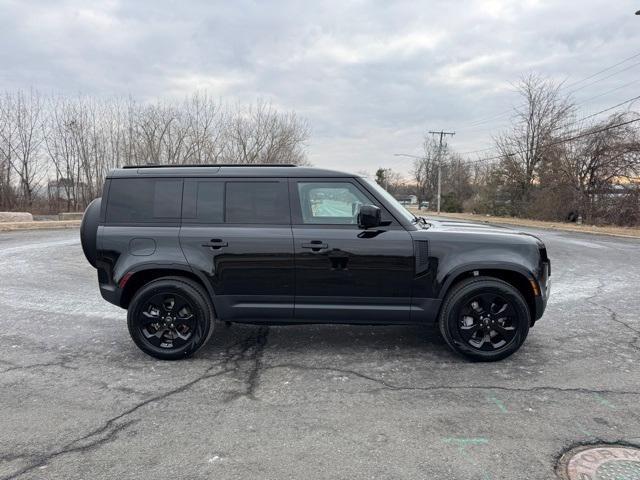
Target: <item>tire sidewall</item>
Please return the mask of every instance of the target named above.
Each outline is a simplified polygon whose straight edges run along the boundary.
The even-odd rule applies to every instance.
[[[97,232],[98,228],[101,204],[102,198],[95,198],[87,207],[82,218],[80,228],[80,236],[83,252],[88,262],[95,268],[97,267]]]
[[[451,297],[447,299],[445,307],[442,312],[441,325],[441,330],[448,344],[457,352],[471,359],[481,361],[494,361],[508,357],[520,348],[528,333],[530,318],[529,308],[521,294],[512,286],[503,282],[490,280],[479,280],[468,283],[452,293]],[[490,293],[499,295],[509,302],[518,315],[514,320],[517,324],[517,331],[514,337],[507,345],[492,351],[484,351],[476,349],[466,343],[459,333],[458,324],[462,307],[474,297],[483,293]]]
[[[132,339],[141,350],[154,357],[166,360],[175,360],[189,357],[205,344],[210,337],[212,329],[212,319],[211,310],[206,300],[198,290],[189,284],[174,280],[156,280],[142,287],[134,296],[129,306],[127,318],[128,328]],[[192,304],[197,321],[196,328],[192,336],[186,344],[179,348],[167,349],[156,347],[147,340],[139,327],[139,320],[142,309],[150,298],[156,295],[171,293],[177,294],[184,297]]]

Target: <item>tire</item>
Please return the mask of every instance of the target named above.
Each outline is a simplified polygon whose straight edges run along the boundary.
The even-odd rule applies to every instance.
[[[215,315],[212,304],[205,289],[197,283],[189,279],[181,277],[163,277],[152,281],[140,288],[133,297],[128,308],[128,329],[134,343],[146,354],[162,360],[176,360],[188,358],[204,346],[212,335]]]
[[[521,293],[513,286],[501,280],[489,277],[475,277],[456,284],[445,298],[439,319],[440,332],[451,349],[470,360],[487,362],[501,360],[511,355],[519,349],[528,335],[530,320],[529,308]]]
[[[85,256],[89,263],[95,268],[97,267],[97,231],[100,218],[101,198],[96,198],[88,205],[83,215],[80,228],[80,235],[82,248]]]

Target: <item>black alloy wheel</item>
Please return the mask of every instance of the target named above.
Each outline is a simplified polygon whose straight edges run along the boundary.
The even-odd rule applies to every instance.
[[[499,279],[487,277],[474,277],[461,282],[453,287],[444,300],[439,319],[440,330],[447,344],[455,351],[472,360],[487,361],[500,360],[509,356],[518,350],[528,335],[530,320],[529,308],[522,294],[512,285]]]
[[[185,358],[193,354],[206,343],[212,333],[214,316],[213,308],[203,287],[194,281],[180,277],[164,277],[147,283],[137,291],[129,305],[128,314],[128,324],[130,335],[138,347],[146,353],[157,358],[168,360]]]
[[[460,336],[471,347],[479,350],[492,351],[503,347],[513,340],[516,335],[518,323],[515,319],[516,313],[514,308],[509,301],[500,295],[489,293],[484,293],[473,297],[461,309],[458,326]]]
[[[197,319],[194,313],[195,309],[191,303],[182,296],[174,293],[162,293],[155,295],[146,301],[140,313],[137,324],[142,334],[155,347],[166,349],[181,348],[187,343],[194,333],[197,323]]]

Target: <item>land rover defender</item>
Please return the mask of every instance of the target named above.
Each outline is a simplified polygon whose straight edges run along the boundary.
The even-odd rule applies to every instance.
[[[134,166],[113,170],[106,178],[102,195],[88,206],[81,225],[82,248],[89,262],[96,268],[100,292],[105,300],[128,310],[128,328],[134,343],[147,354],[163,359],[187,358],[201,348],[214,333],[214,320],[262,324],[346,323],[351,324],[437,324],[448,346],[472,360],[491,361],[507,357],[520,348],[533,324],[543,315],[549,295],[551,265],[544,244],[534,236],[504,228],[414,216],[375,182],[348,173],[288,165],[214,165],[206,166]]]

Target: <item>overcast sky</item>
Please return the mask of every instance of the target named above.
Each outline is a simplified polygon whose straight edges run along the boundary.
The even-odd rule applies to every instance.
[[[640,16],[633,15],[640,3],[623,0],[541,1],[530,0],[434,1],[410,2],[390,1],[174,1],[147,0],[125,1],[0,1],[0,89],[35,88],[45,91],[107,95],[131,95],[146,102],[165,97],[180,97],[203,88],[226,101],[246,103],[265,98],[280,109],[293,110],[308,120],[313,131],[307,151],[313,165],[353,171],[373,171],[379,166],[408,171],[411,160],[392,156],[397,152],[418,154],[425,130],[446,129],[458,132],[450,144],[461,152],[491,146],[491,136],[508,122],[508,116],[498,116],[517,102],[512,85],[523,73],[537,72],[570,84],[640,52]],[[573,95],[585,115],[640,94],[640,56],[582,84]],[[611,74],[609,79],[589,84]],[[590,99],[612,89],[616,91]]]

